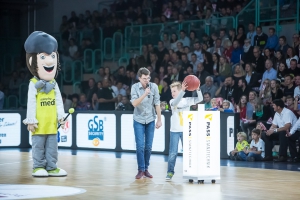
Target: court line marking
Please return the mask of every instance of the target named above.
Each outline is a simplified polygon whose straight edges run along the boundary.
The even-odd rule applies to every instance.
[[[16,164],[26,162],[32,161],[34,159],[30,159],[28,160],[16,162],[6,163],[1,163],[0,166],[3,165]]]

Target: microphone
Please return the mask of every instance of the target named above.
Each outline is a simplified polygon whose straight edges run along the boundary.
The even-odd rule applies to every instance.
[[[146,87],[148,88],[149,87],[150,89],[150,86],[147,82]],[[148,95],[148,98],[150,98],[150,92]]]

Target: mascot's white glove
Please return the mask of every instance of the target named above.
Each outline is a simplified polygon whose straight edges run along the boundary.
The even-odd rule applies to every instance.
[[[27,126],[27,130],[33,133],[36,131],[34,130],[38,128],[37,124],[28,124]]]
[[[64,129],[64,124],[65,126],[66,120],[65,122],[63,117],[62,119],[59,120],[59,124],[60,124],[62,129]]]

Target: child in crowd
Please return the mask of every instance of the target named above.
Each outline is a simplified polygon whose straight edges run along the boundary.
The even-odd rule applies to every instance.
[[[178,151],[178,147],[179,139],[181,139],[182,144],[183,142],[183,111],[188,111],[190,110],[190,106],[195,105],[203,100],[202,92],[200,91],[200,87],[196,87],[198,88],[197,93],[198,97],[191,97],[183,98],[184,94],[185,96],[185,91],[187,88],[186,82],[181,83],[179,82],[175,82],[170,85],[170,86],[173,99],[170,100],[170,106],[172,111],[170,133],[170,144],[169,149],[168,168],[167,173],[166,180],[171,180],[174,174],[174,169],[176,161]]]
[[[214,111],[218,110],[217,98],[216,100],[216,98],[212,98],[210,102],[211,106],[212,107],[207,110],[210,110]]]
[[[162,111],[168,111],[167,106],[167,102],[163,101],[160,103],[161,112]]]
[[[222,112],[229,113],[233,113],[235,112],[231,109],[230,108],[230,102],[228,100],[224,100],[222,104],[222,108],[217,109]]]
[[[252,136],[252,140],[250,145],[250,149],[246,149],[243,151],[239,153],[239,158],[244,161],[260,161],[264,158],[265,154],[265,144],[263,140],[260,137],[261,130],[257,129],[253,129],[251,134]]]
[[[236,146],[234,150],[230,152],[230,159],[233,160],[237,160],[239,152],[243,152],[245,149],[249,147],[249,145],[247,141],[247,134],[243,132],[239,132],[238,134],[237,132],[237,137],[238,143],[237,141]]]

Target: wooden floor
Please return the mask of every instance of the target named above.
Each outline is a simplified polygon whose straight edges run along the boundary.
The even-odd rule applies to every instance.
[[[50,198],[40,198],[43,199],[83,199],[89,200],[94,199],[149,199],[154,200],[169,199],[207,199],[212,200],[227,199],[231,200],[240,199],[300,199],[300,173],[293,171],[270,170],[239,167],[221,167],[221,182],[217,184],[213,184],[209,183],[201,185],[188,183],[188,181],[182,179],[182,165],[181,158],[178,162],[175,169],[176,173],[172,182],[165,182],[167,164],[162,156],[152,159],[149,170],[155,178],[151,179],[134,180],[137,166],[134,155],[124,156],[117,158],[112,154],[103,155],[97,152],[92,152],[75,155],[65,152],[60,152],[59,157],[59,166],[67,171],[69,175],[67,177],[55,178],[33,178],[31,175],[32,162],[31,153],[27,152],[7,151],[0,151],[0,184],[48,185],[53,186],[67,186],[79,188],[86,190],[84,193],[71,196],[65,196]],[[0,186],[0,195],[1,193],[1,185]]]

